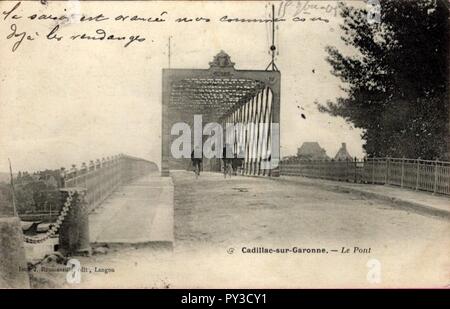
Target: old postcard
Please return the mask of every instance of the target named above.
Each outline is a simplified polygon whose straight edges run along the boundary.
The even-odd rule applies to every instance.
[[[450,285],[450,247],[449,64],[449,6],[445,0],[290,1],[0,1],[0,288],[444,288]],[[265,295],[254,295],[242,302],[266,302]],[[190,294],[180,301],[194,303],[204,301]],[[232,297],[204,302],[233,302]]]

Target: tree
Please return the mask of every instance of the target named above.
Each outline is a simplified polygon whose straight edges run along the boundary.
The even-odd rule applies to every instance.
[[[380,19],[382,23],[368,23],[366,9],[356,9],[345,4],[340,4],[340,14],[344,20],[341,26],[343,33],[341,38],[346,45],[354,47],[357,52],[347,55],[333,47],[327,46],[327,60],[332,67],[332,73],[343,81],[346,96],[319,106],[319,110],[335,116],[340,116],[363,130],[364,148],[369,157],[380,156],[422,158],[431,159],[448,157],[447,141],[449,116],[448,105],[448,10],[445,1],[422,0],[418,1],[380,0],[381,4]]]
[[[0,215],[7,215],[12,216],[14,211],[13,212],[12,198],[11,189],[9,185],[8,184],[0,183]]]

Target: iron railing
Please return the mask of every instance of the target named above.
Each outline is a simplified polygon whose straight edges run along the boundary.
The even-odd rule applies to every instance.
[[[359,183],[380,184],[387,184],[416,190],[420,190],[447,195],[450,195],[450,162],[415,159],[399,158],[370,158],[363,160],[331,161],[286,160],[282,162],[280,167],[281,175],[294,176],[301,176]]]
[[[76,165],[72,165],[72,168],[67,172],[63,167],[61,170],[61,175],[64,179],[64,188],[80,187],[88,189],[85,198],[91,211],[100,204],[118,187],[127,183],[136,178],[147,174],[151,172],[157,172],[158,168],[153,162],[130,156],[121,154],[116,156],[104,158],[102,160],[90,161],[89,165],[83,162],[79,170]]]

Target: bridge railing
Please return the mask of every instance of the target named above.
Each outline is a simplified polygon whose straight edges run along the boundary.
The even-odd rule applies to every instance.
[[[369,158],[364,160],[328,161],[315,161],[290,159],[282,162],[280,167],[281,175],[292,176],[300,176],[358,183],[381,184],[386,184],[447,195],[450,195],[450,162],[415,159],[399,158]]]
[[[89,164],[82,163],[80,169],[74,165],[67,171],[61,167],[61,176],[63,179],[63,186],[66,188],[73,188],[78,187],[87,188],[85,199],[91,210],[98,206],[102,202],[117,188],[122,185],[127,183],[136,178],[158,170],[157,166],[152,162],[142,159],[122,154],[115,156],[90,161]]]

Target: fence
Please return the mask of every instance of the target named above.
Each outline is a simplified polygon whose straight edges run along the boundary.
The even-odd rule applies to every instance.
[[[72,168],[68,171],[61,167],[61,175],[64,180],[64,188],[82,187],[87,189],[85,198],[91,210],[98,206],[102,202],[118,187],[138,177],[149,173],[158,171],[157,166],[152,162],[146,160],[125,155],[119,155],[111,157],[96,160],[96,161],[90,161],[89,165],[83,162],[79,170],[76,165],[72,165]]]
[[[371,159],[348,161],[320,161],[290,160],[281,162],[281,175],[294,176],[301,176],[351,182],[359,183],[386,184],[447,195],[450,195],[450,162],[400,158],[369,158]]]

